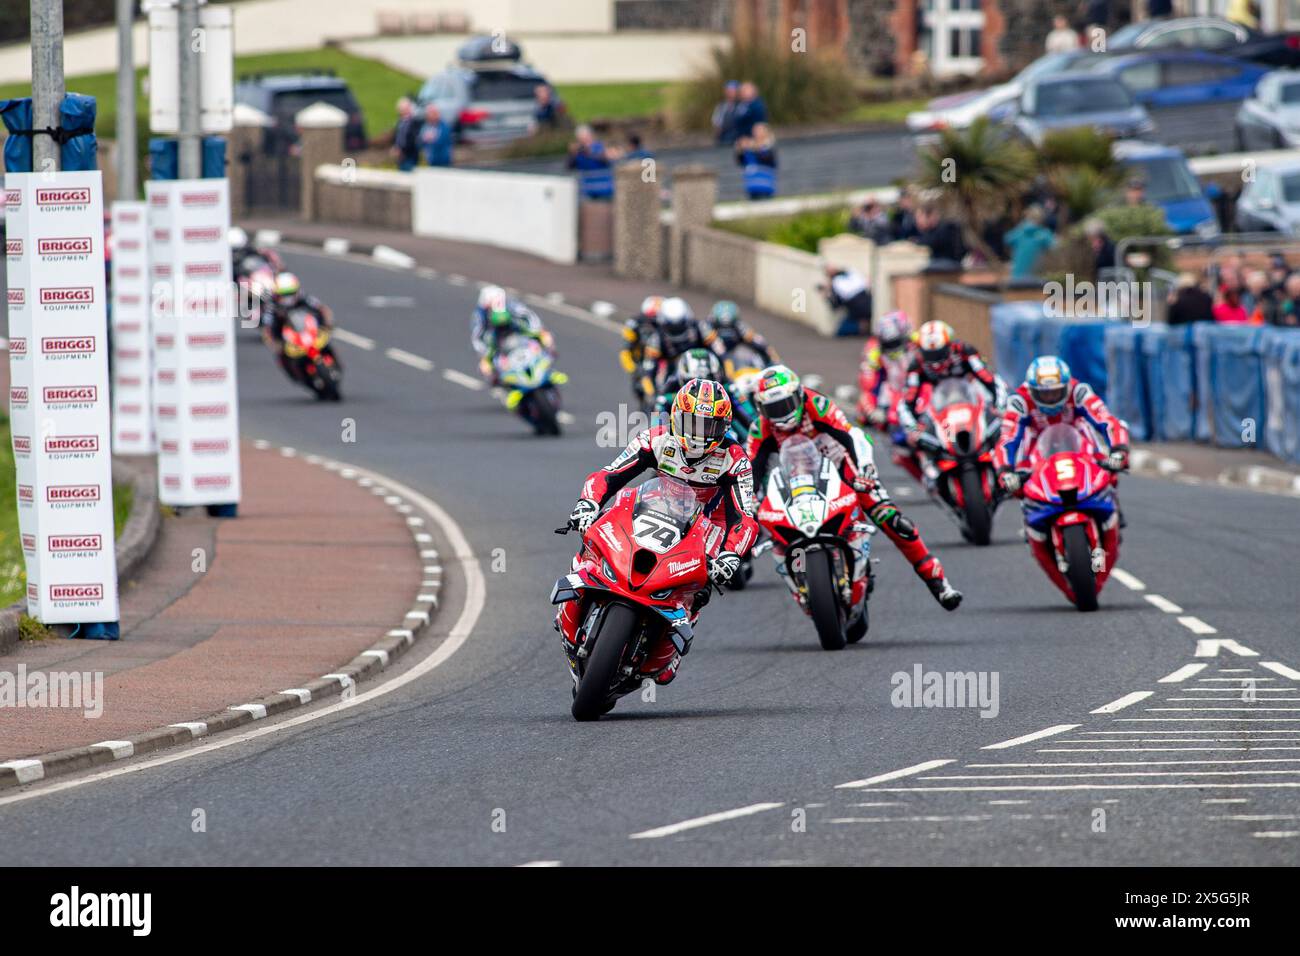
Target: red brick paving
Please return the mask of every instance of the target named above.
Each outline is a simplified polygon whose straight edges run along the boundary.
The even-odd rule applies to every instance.
[[[0,708],[0,761],[134,735],[166,724],[202,718],[232,705],[291,688],[331,671],[371,645],[402,618],[419,588],[422,566],[403,516],[365,489],[318,466],[244,444],[243,500],[237,520],[209,519],[198,508],[165,519],[156,549],[121,589],[124,639],[117,642],[51,640],[23,644],[0,660],[0,670],[103,672],[103,716],[88,720],[80,710]],[[194,548],[206,551],[207,572],[192,571]]]

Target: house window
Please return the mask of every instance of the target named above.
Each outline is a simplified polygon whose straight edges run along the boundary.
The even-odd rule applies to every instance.
[[[978,72],[982,67],[981,47],[985,18],[982,0],[924,0],[921,10],[921,29],[917,44],[927,55],[931,70],[936,76]]]

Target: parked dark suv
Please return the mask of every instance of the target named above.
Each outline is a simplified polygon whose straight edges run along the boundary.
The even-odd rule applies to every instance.
[[[307,73],[257,73],[239,77],[234,90],[235,103],[254,107],[272,118],[273,124],[267,131],[263,146],[268,153],[288,152],[297,142],[298,136],[293,119],[302,109],[321,101],[343,110],[349,118],[344,130],[344,148],[351,151],[365,148],[367,143],[363,117],[359,104],[346,82],[332,73],[322,71]]]

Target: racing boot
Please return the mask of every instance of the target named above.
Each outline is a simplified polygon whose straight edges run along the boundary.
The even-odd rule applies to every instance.
[[[922,577],[935,600],[947,611],[954,611],[961,603],[964,595],[950,584],[937,557],[930,555],[916,566],[917,574]]]

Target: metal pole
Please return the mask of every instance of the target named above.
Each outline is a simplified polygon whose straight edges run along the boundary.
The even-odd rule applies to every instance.
[[[60,126],[59,110],[65,94],[63,67],[63,15],[62,0],[30,0],[33,125],[35,129],[56,128]],[[53,171],[60,169],[60,147],[50,136],[36,134],[33,138],[33,172]]]
[[[134,0],[117,0],[118,47],[119,57],[117,84],[117,118],[116,123],[118,198],[132,200],[137,196],[137,168],[136,105],[133,40],[133,22]]]
[[[201,179],[200,60],[201,54],[193,48],[199,26],[199,0],[179,0],[178,11],[179,74],[179,178],[184,179]]]

